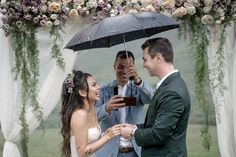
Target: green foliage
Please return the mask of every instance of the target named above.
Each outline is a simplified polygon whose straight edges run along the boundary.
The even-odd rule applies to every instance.
[[[184,36],[185,32],[190,32],[191,45],[193,49],[194,54],[196,63],[195,64],[195,90],[198,102],[203,114],[204,120],[205,125],[201,128],[201,135],[203,138],[203,145],[205,149],[209,151],[211,144],[211,136],[209,132],[209,114],[211,109],[209,105],[210,103],[207,97],[207,91],[206,84],[211,83],[211,88],[217,88],[217,90],[220,94],[220,97],[223,98],[224,96],[225,87],[223,81],[225,76],[224,71],[225,66],[224,63],[224,51],[223,47],[225,42],[225,38],[226,28],[230,23],[232,17],[227,14],[219,27],[221,32],[220,43],[216,55],[216,63],[215,63],[212,71],[208,72],[208,60],[207,49],[209,45],[209,41],[211,37],[208,29],[212,29],[218,25],[214,23],[210,26],[206,25],[202,22],[202,18],[204,14],[201,10],[197,10],[199,16],[188,16],[183,20],[183,24],[180,31],[180,36]],[[218,123],[220,120],[220,115],[219,106],[215,106]],[[208,76],[209,72],[212,79],[210,82]],[[223,104],[223,100],[220,101],[219,104]],[[217,80],[217,83],[214,81]],[[214,8],[213,11],[214,13]]]
[[[58,42],[62,41],[61,34],[60,36],[60,31],[62,31],[62,28],[59,26],[54,26],[51,28],[50,35],[54,37],[52,49],[51,47],[51,55],[53,59],[54,57],[57,61],[57,65],[61,67],[63,69],[65,68],[65,64],[64,59],[61,53],[61,50],[58,44]]]
[[[215,105],[216,119],[218,123],[221,123],[221,119],[220,110],[221,104],[225,101],[223,100],[224,96],[224,92],[226,89],[226,87],[224,83],[224,71],[225,65],[224,61],[225,58],[223,46],[226,38],[226,25],[223,25],[222,28],[220,35],[220,42],[218,50],[216,53],[216,62],[213,64],[214,66],[211,70],[210,72],[212,81],[210,81],[212,89],[213,92],[217,92],[218,96],[217,101],[218,101]]]
[[[33,21],[26,21],[21,28],[15,23],[11,23],[11,27],[6,31],[6,36],[9,36],[12,40],[12,45],[15,51],[15,61],[14,66],[12,70],[15,74],[15,79],[18,80],[19,78],[21,85],[21,98],[22,102],[21,112],[19,117],[22,128],[20,132],[21,140],[22,156],[28,157],[28,147],[27,147],[29,139],[29,130],[25,115],[26,115],[27,110],[32,108],[33,113],[39,122],[42,123],[43,121],[43,114],[38,102],[37,97],[38,99],[38,87],[40,70],[39,61],[39,55],[38,44],[36,38],[37,29]],[[50,35],[54,37],[53,44],[51,51],[51,56],[57,60],[57,63],[63,70],[65,65],[58,42],[61,41],[60,30],[63,29],[59,26],[52,26],[51,28]]]
[[[25,25],[25,31],[20,31],[16,25],[12,29],[9,35],[12,40],[14,46],[15,52],[15,64],[13,70],[15,73],[15,79],[19,79],[17,78],[20,77],[21,86],[21,94],[22,106],[20,116],[20,120],[22,128],[20,132],[21,136],[22,155],[25,157],[28,157],[27,147],[29,130],[25,115],[26,115],[27,107],[28,106],[32,107],[34,113],[37,119],[41,122],[43,118],[43,114],[40,108],[39,104],[37,100],[39,70],[39,53],[37,41],[35,36],[36,32],[36,28],[34,26],[32,22],[26,22]]]
[[[208,34],[209,34],[207,27],[201,22],[201,18],[194,16],[192,16],[187,18],[186,23],[188,24],[185,24],[181,31],[186,31],[186,29],[190,29],[191,35],[190,40],[191,38],[191,45],[193,49],[195,60],[195,77],[194,75],[195,81],[195,90],[198,102],[203,114],[204,120],[204,125],[201,130],[201,134],[203,138],[203,142],[202,144],[205,149],[209,151],[210,147],[211,140],[211,136],[209,132],[209,120],[210,104],[206,96],[207,94],[207,88],[204,86],[207,84],[208,80],[208,75],[207,48],[209,44],[209,38]]]

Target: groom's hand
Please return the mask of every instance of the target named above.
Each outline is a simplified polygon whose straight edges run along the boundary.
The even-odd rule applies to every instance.
[[[136,125],[126,124],[122,124],[121,127],[121,136],[127,139],[132,139],[133,137],[133,130],[138,127],[134,126]]]

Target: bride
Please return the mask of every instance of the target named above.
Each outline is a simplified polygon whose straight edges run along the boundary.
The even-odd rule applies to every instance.
[[[101,136],[101,130],[98,123],[96,114],[95,103],[99,98],[99,92],[100,88],[93,77],[89,74],[81,71],[74,71],[73,73],[68,75],[63,84],[62,95],[62,99],[61,118],[62,124],[61,133],[63,137],[62,148],[62,157],[95,157],[94,152],[104,145],[111,139],[116,136],[120,135],[120,128],[118,124],[110,128]]]

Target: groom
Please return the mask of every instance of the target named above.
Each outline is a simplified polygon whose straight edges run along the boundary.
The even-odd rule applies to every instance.
[[[134,138],[137,144],[142,147],[141,156],[144,157],[187,157],[186,140],[186,134],[189,115],[190,109],[190,98],[189,93],[184,81],[181,77],[177,69],[174,68],[173,61],[173,53],[172,46],[168,39],[164,38],[155,38],[146,41],[142,46],[143,52],[143,65],[148,71],[151,77],[152,76],[158,77],[160,81],[156,84],[156,91],[149,106],[144,124],[134,125],[128,124],[124,124],[121,128],[121,133],[123,137],[131,139]]]

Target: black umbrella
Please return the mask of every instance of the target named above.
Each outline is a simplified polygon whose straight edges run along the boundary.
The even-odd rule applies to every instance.
[[[87,49],[98,48],[110,47],[119,44],[138,39],[151,36],[158,33],[172,29],[179,28],[179,23],[173,19],[162,14],[154,12],[143,12],[141,13],[130,13],[122,15],[106,18],[99,22],[91,25],[76,34],[68,43],[65,48],[71,49],[75,51],[83,50]]]

